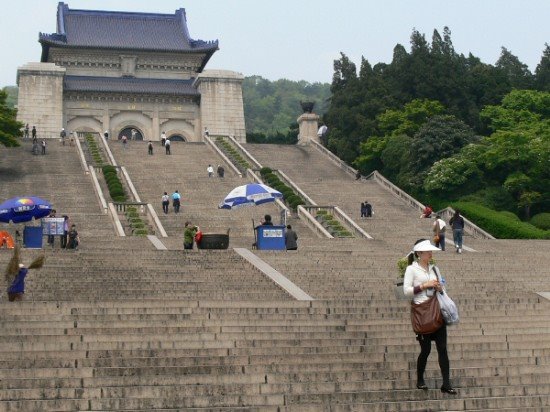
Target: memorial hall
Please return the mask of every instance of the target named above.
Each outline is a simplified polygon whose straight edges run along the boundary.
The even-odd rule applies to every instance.
[[[42,50],[40,62],[31,62],[18,69],[17,80],[19,91],[18,120],[31,126],[36,125],[40,138],[58,137],[61,128],[74,132],[108,133],[111,138],[129,137],[133,128],[137,139],[159,140],[163,131],[171,141],[201,141],[205,130],[212,134],[231,135],[241,142],[245,142],[245,130],[242,91],[243,75],[227,70],[205,70],[206,65],[219,47],[218,41],[195,40],[189,34],[185,9],[181,8],[170,14],[84,10],[70,9],[68,4],[60,2],[57,9],[56,32],[38,34]]]

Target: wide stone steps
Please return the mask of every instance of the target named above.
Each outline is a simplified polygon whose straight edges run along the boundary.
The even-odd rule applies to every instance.
[[[273,204],[266,204],[256,208],[246,208],[239,210],[221,210],[217,207],[223,199],[234,187],[248,183],[248,179],[235,176],[209,146],[201,143],[178,143],[178,150],[171,156],[162,155],[149,156],[141,162],[135,162],[139,156],[139,143],[125,151],[116,145],[111,147],[119,164],[126,167],[142,200],[152,204],[160,218],[169,236],[182,236],[185,222],[189,220],[200,226],[203,232],[225,232],[230,227],[230,247],[250,247],[254,241],[252,218],[258,223],[264,214],[271,214],[278,223],[279,209]],[[160,197],[165,190],[170,194],[177,189],[182,196],[180,215],[174,214],[171,205],[168,215],[162,212]],[[214,165],[223,164],[226,171],[225,179],[207,177],[206,168],[209,163]],[[298,220],[293,219],[291,223],[301,239],[318,238]]]

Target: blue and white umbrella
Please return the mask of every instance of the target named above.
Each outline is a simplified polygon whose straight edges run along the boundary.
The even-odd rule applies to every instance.
[[[244,206],[252,206],[275,201],[275,199],[283,197],[282,193],[266,185],[257,183],[252,183],[247,185],[239,186],[234,189],[227,195],[219,206],[222,209],[232,209]]]
[[[0,222],[10,223],[8,222],[18,223],[30,221],[34,219],[39,219],[48,216],[52,209],[52,205],[47,201],[35,196],[24,196],[12,198],[0,204]]]

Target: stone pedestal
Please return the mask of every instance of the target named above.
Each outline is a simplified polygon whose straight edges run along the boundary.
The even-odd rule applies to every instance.
[[[66,69],[55,65],[54,63],[28,63],[23,66],[18,68],[17,81],[19,88],[18,107],[17,120],[24,124],[28,123],[31,130],[33,125],[36,126],[38,138],[57,138],[64,124],[63,113],[63,80]]]
[[[246,133],[244,119],[244,112],[242,92],[242,84],[244,77],[239,73],[226,70],[206,70],[199,74],[195,84],[201,94],[200,112],[201,126],[199,130],[204,130],[205,127],[208,128],[210,135],[232,135],[239,143],[246,143]]]
[[[320,143],[319,139],[317,135],[318,127],[319,116],[313,113],[303,113],[297,120],[299,127],[298,145],[306,145],[312,140],[316,141]]]

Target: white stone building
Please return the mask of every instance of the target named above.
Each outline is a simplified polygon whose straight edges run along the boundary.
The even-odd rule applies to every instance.
[[[131,128],[138,131],[137,137],[149,140],[159,140],[163,130],[171,140],[201,141],[205,127],[212,134],[232,135],[241,142],[245,142],[245,131],[241,74],[224,70],[204,70],[209,59],[218,48],[218,41],[193,40],[188,33],[185,9],[179,9],[173,14],[73,10],[63,3],[59,3],[57,13],[57,31],[52,34],[40,34],[39,39],[42,46],[41,63],[29,63],[19,68],[17,79],[19,87],[18,120],[30,126],[36,125],[39,137],[57,137],[62,127],[69,131],[102,133],[107,130],[112,138],[119,138],[125,133],[129,138]]]

